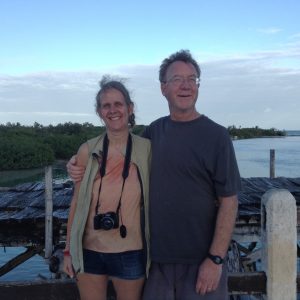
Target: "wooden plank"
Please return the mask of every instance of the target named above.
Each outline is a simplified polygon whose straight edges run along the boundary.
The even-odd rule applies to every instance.
[[[0,299],[3,300],[69,300],[80,300],[79,292],[76,283],[75,279],[56,279],[54,280],[33,281],[11,282],[0,282]],[[107,300],[116,300],[116,295],[112,285],[111,280],[108,285]]]
[[[75,300],[79,300],[79,296],[75,281],[70,279],[58,280],[33,281],[29,282],[0,282],[0,290],[1,300],[12,300],[10,299],[19,300],[53,300]],[[266,289],[266,279],[263,272],[258,272],[254,273],[229,273],[228,286],[230,294],[255,294],[264,293]],[[108,295],[107,299],[111,300],[115,299],[115,294],[111,282],[108,287]]]
[[[45,245],[45,219],[32,220],[29,220],[17,222],[18,221],[10,222],[0,222],[0,246],[14,247],[21,246],[25,247],[35,245]],[[52,223],[53,240],[53,244],[59,243],[62,239],[60,230],[61,226],[61,222],[55,218]]]
[[[15,257],[9,261],[0,268],[0,277],[5,274],[7,273],[16,267],[32,257],[33,256],[39,253],[43,250],[43,247],[42,246],[39,246],[35,247],[30,247],[24,252]]]
[[[242,243],[255,242],[260,241],[260,223],[259,225],[255,224],[256,225],[241,225],[235,226],[234,231],[232,236],[232,240],[234,240],[240,243]]]
[[[49,166],[45,167],[45,258],[48,259],[52,255],[53,247],[53,234],[52,229],[53,219],[52,214],[53,216],[53,187],[52,180],[53,182],[52,173],[52,166]]]
[[[71,279],[57,279],[55,280],[32,281],[14,282],[0,282],[0,290],[1,300],[12,300],[10,299],[19,300],[79,300],[79,295],[75,280]],[[228,285],[229,293],[233,295],[252,294],[252,295],[257,294],[265,293],[266,289],[266,278],[264,272],[253,272],[249,273],[228,273]],[[107,300],[115,300],[115,294],[111,282],[108,288],[108,295]],[[297,280],[297,291],[300,292],[300,277],[298,273]]]
[[[0,246],[5,246],[9,247],[12,246],[16,247],[17,246],[24,247],[32,245],[33,240],[35,244],[44,243],[44,222],[40,223],[35,223],[35,225],[23,225],[22,222],[17,225],[15,224],[5,224],[5,227],[0,225]],[[232,239],[240,243],[245,243],[256,242],[260,241],[260,227],[256,225],[239,225],[235,227],[233,234]],[[53,222],[53,243],[55,244],[61,241],[65,241],[66,235],[66,228],[65,223]],[[300,226],[297,227],[298,240],[300,240]],[[40,224],[43,227],[39,228]],[[25,232],[20,232],[23,230]]]
[[[78,290],[76,284],[73,280],[48,280],[46,281],[38,281],[16,282],[0,282],[0,294],[1,300],[65,300],[80,300]]]
[[[232,294],[240,295],[243,294],[265,294],[266,290],[266,280],[267,282],[266,276],[264,272],[249,272],[245,273],[229,273],[228,276],[228,289],[231,295]]]
[[[0,187],[0,192],[7,192],[12,190],[12,188],[10,187]]]
[[[275,149],[270,149],[270,176],[271,180],[273,178],[275,178]]]

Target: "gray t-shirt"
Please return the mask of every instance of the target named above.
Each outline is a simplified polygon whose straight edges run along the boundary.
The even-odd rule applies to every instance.
[[[217,212],[217,196],[235,196],[240,188],[240,177],[232,143],[227,130],[203,115],[197,119],[187,122],[176,122],[167,117],[160,118],[149,125],[144,132],[144,137],[150,138],[152,146],[152,160],[150,182],[150,254],[153,261],[161,263],[200,263],[206,256],[213,237]]]

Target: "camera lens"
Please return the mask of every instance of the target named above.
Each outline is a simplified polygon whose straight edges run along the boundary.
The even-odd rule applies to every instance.
[[[105,230],[109,230],[113,228],[114,224],[114,222],[112,218],[110,217],[103,217],[101,224],[102,222],[102,228]]]

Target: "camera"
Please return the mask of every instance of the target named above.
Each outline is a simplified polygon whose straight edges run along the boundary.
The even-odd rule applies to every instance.
[[[120,227],[119,226],[119,218],[117,213],[113,212],[107,212],[107,213],[95,215],[94,220],[94,229],[96,230],[101,229],[108,230],[116,228]]]

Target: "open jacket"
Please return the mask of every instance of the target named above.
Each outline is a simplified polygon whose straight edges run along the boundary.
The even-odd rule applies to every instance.
[[[83,259],[83,251],[82,246],[83,236],[91,202],[92,196],[92,189],[98,169],[98,162],[96,158],[93,158],[93,153],[98,155],[102,150],[105,133],[97,137],[87,141],[89,149],[89,157],[84,176],[80,185],[75,214],[71,228],[70,241],[70,252],[72,257],[72,261],[75,273],[84,272]],[[131,134],[132,138],[132,145],[131,162],[135,164],[138,171],[138,175],[141,186],[142,197],[141,210],[141,222],[144,245],[147,255],[147,275],[150,263],[149,254],[149,240],[150,236],[149,231],[149,214],[148,210],[149,206],[149,176],[151,156],[151,148],[150,141],[146,139],[133,134]],[[126,146],[122,153],[125,157]]]

